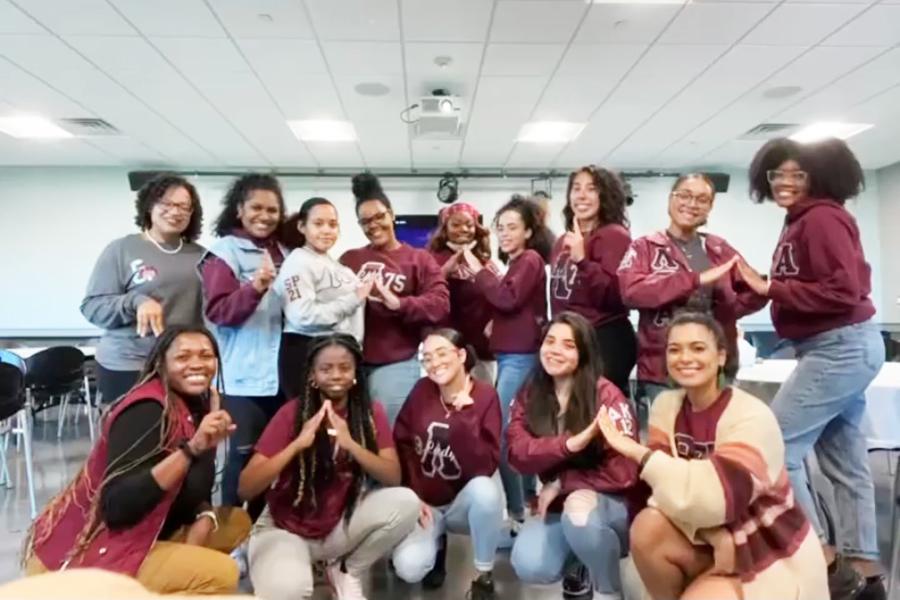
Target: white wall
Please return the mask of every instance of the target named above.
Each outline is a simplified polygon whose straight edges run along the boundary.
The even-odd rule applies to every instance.
[[[101,249],[112,239],[134,231],[134,192],[129,191],[124,169],[24,168],[0,170],[0,273],[3,283],[0,295],[0,336],[57,335],[90,335],[96,331],[81,316],[78,309],[91,268]],[[759,270],[766,273],[784,214],[772,204],[756,205],[748,200],[745,174],[733,172],[728,193],[717,196],[708,230],[724,237]],[[289,211],[294,211],[310,195],[324,195],[338,206],[343,230],[334,255],[366,242],[355,220],[348,179],[313,179],[284,178],[283,182]],[[630,210],[633,237],[642,235],[667,225],[666,204],[671,178],[636,178],[631,184],[638,198]],[[858,217],[868,257],[874,268],[875,300],[881,305],[880,231],[886,241],[891,238],[883,214],[879,215],[876,177],[870,177],[870,188],[860,200],[849,207]],[[435,199],[436,179],[385,179],[382,184],[398,213],[424,214],[436,212],[442,205]],[[529,191],[528,179],[461,180],[461,198],[478,206],[488,220],[511,193]],[[214,220],[229,179],[204,177],[194,180],[203,201],[206,231]],[[561,211],[566,181],[562,179],[553,181],[552,226],[556,232],[562,231]],[[769,324],[767,310],[747,318],[747,324]],[[900,195],[900,169],[891,181],[895,203]],[[892,294],[897,297],[898,266],[894,266]],[[210,239],[208,233],[201,238],[201,243]]]
[[[898,252],[898,235],[900,235],[900,163],[878,170],[877,179],[880,200],[879,207],[879,223],[881,254],[883,258],[882,285],[883,312],[882,318],[885,322],[900,323],[900,260],[897,260]]]

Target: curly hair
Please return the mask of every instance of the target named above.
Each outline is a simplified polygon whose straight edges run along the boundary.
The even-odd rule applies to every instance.
[[[863,169],[854,154],[843,140],[832,138],[813,143],[802,144],[788,138],[778,138],[769,141],[761,147],[754,157],[749,170],[750,192],[751,198],[757,202],[773,198],[771,187],[768,181],[767,172],[779,168],[785,161],[790,160],[797,162],[801,169],[808,173],[809,197],[829,199],[842,205],[849,199],[858,196],[865,186]]]
[[[570,204],[570,197],[575,178],[581,173],[587,173],[591,178],[597,190],[600,204],[598,214],[599,225],[617,224],[627,228],[629,224],[626,214],[627,196],[624,183],[618,174],[607,169],[593,165],[587,165],[573,172],[569,175],[566,196],[566,202],[563,212],[566,230],[574,231],[574,212]]]
[[[237,178],[230,186],[222,202],[223,209],[215,221],[213,229],[216,236],[221,237],[228,235],[235,229],[240,227],[241,223],[238,214],[238,208],[250,199],[251,192],[259,190],[270,191],[276,195],[280,212],[279,229],[284,222],[286,210],[282,190],[279,182],[272,174],[248,173]]]
[[[152,226],[151,215],[151,210],[165,195],[172,188],[182,187],[187,191],[191,199],[191,205],[192,211],[189,224],[182,234],[183,239],[190,242],[196,241],[201,233],[203,217],[203,212],[199,196],[194,186],[185,178],[173,173],[163,173],[150,180],[139,190],[135,202],[136,215],[135,224],[143,231],[149,230]]]
[[[475,236],[474,234],[475,247],[471,250],[477,258],[483,262],[489,261],[491,257],[490,240],[490,231],[475,219]],[[447,231],[448,219],[437,227],[431,235],[425,248],[432,252],[440,252],[447,248],[446,244],[449,240]]]
[[[376,175],[368,171],[356,174],[352,178],[352,192],[356,201],[356,211],[358,215],[360,206],[365,202],[375,200],[382,202],[387,209],[393,211],[392,205],[389,199],[382,189],[380,181]]]
[[[534,201],[518,194],[514,194],[509,201],[497,211],[493,221],[495,228],[502,213],[510,211],[518,212],[526,229],[532,231],[532,235],[526,242],[526,248],[535,250],[546,262],[550,256],[554,239],[552,233],[543,221],[543,212],[541,207]],[[498,257],[506,264],[509,260],[509,256],[498,248]]]

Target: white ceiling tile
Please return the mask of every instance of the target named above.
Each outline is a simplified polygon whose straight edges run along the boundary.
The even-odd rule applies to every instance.
[[[391,76],[402,75],[403,69],[401,45],[395,42],[324,42],[323,49],[329,67],[336,77],[355,76],[364,75],[359,81],[369,81],[384,76]]]
[[[306,145],[321,168],[358,168],[364,164],[362,156],[356,143],[334,142],[306,142]]]
[[[52,35],[0,35],[0,55],[34,72],[35,69],[45,72],[52,73],[59,71],[91,68],[87,62],[69,47]]]
[[[444,42],[483,42],[486,36],[491,13],[492,3],[484,0],[455,0],[451,2],[444,0],[402,0],[403,36],[405,41]]]
[[[569,47],[558,68],[557,75],[580,75],[589,78],[613,78],[617,80],[627,71],[647,48],[648,44],[629,43],[631,44],[583,44],[573,45]]]
[[[478,74],[481,63],[484,45],[480,43],[407,42],[404,46],[407,73],[417,75],[436,77],[442,77],[452,80],[458,78],[466,78]],[[440,67],[434,62],[437,57],[448,57],[452,60],[446,67]]]
[[[565,44],[496,44],[492,43],[488,45],[481,73],[486,76],[547,76],[551,74],[565,49]]]
[[[319,37],[324,40],[392,41],[400,41],[399,24],[396,0],[306,0],[305,4],[309,9],[314,27]]]
[[[559,153],[561,149],[561,145],[525,144],[515,144],[508,161],[504,165],[505,168],[529,168],[533,169],[548,168]]]
[[[663,103],[673,94],[712,63],[717,58],[727,50],[727,46],[719,45],[654,45],[641,59],[628,74],[622,83],[612,96],[613,100],[631,102],[648,106],[657,106]]]
[[[408,125],[401,121],[400,112],[405,105],[405,96],[402,76],[394,76],[379,79],[389,88],[388,94],[381,96],[362,96],[353,89],[359,79],[352,77],[337,78],[336,83],[341,99],[350,119],[353,123],[359,139],[359,146],[367,164],[371,166],[390,166],[394,167],[404,165],[408,168],[410,163],[408,136]]]
[[[64,2],[53,0],[16,0],[21,7],[53,32],[64,35],[135,35],[135,31],[106,0],[68,0]]]
[[[727,2],[729,3],[693,3],[686,5],[676,18],[659,39],[659,43],[686,44],[730,44],[735,42],[767,14],[776,4]]]
[[[40,34],[47,32],[39,23],[5,0],[0,0],[0,34],[12,33],[25,34]]]
[[[15,139],[0,133],[0,163],[9,166],[30,166],[35,165],[58,166],[90,166],[114,164],[119,164],[119,160],[81,140],[73,139],[47,141]]]
[[[246,0],[210,0],[210,5],[231,35],[237,38],[290,38],[313,39],[315,34],[303,8],[302,2],[294,0],[254,0],[250,3]]]
[[[200,77],[211,72],[237,72],[242,73],[251,70],[241,54],[229,39],[221,38],[177,37],[155,37],[150,40],[186,77]]]
[[[518,2],[500,1],[497,5],[490,33],[490,41],[495,42],[521,42],[525,40],[544,43],[567,43],[590,7],[588,4],[573,2],[569,3],[550,0],[537,0],[528,2]]]
[[[346,116],[341,108],[340,99],[329,75],[325,74],[286,74],[282,76],[276,73],[271,74],[264,72],[260,75],[268,90],[272,94],[285,117],[290,120],[307,119],[329,119],[344,120]]]
[[[216,18],[202,0],[154,0],[150,2],[143,0],[109,0],[127,19],[145,35],[149,36],[200,37],[224,37],[225,33]]]
[[[148,73],[169,72],[171,68],[157,50],[143,38],[131,36],[65,36],[65,41],[105,72],[112,74],[123,71],[137,70]]]
[[[413,139],[412,143],[413,159],[415,168],[440,167],[452,168],[456,166],[462,145],[462,140],[441,140]]]
[[[782,4],[744,38],[743,43],[763,45],[814,45],[834,31],[864,9],[863,5],[845,4],[814,4],[799,3],[795,4]]]
[[[146,145],[126,136],[98,136],[89,138],[90,143],[95,147],[118,159],[121,163],[129,165],[145,165],[165,163],[166,159],[160,154]]]
[[[3,83],[0,93],[0,102],[6,103],[4,114],[11,112],[35,113],[50,118],[81,117],[95,116],[84,108],[8,61],[0,60],[0,79]]]
[[[661,33],[681,8],[677,5],[636,3],[632,4],[593,4],[582,26],[579,30],[576,39],[577,43],[650,43]]]
[[[848,23],[836,33],[823,42],[828,45],[863,45],[888,46],[900,43],[900,4],[874,6]]]
[[[277,39],[238,39],[237,43],[252,68],[259,73],[277,73],[288,77],[291,73],[304,74],[320,74],[327,73],[328,69],[317,42],[313,41],[283,38]]]

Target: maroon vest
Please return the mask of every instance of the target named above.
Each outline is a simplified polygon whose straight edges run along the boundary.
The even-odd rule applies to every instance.
[[[34,553],[48,570],[54,571],[72,567],[93,567],[135,576],[159,535],[172,503],[180,490],[181,482],[171,488],[153,510],[137,524],[127,529],[112,531],[101,525],[100,533],[76,556],[69,556],[79,536],[89,519],[89,510],[95,500],[99,503],[97,487],[104,477],[107,465],[108,436],[112,424],[121,412],[136,402],[151,399],[163,403],[165,391],[160,380],[156,378],[133,390],[114,406],[104,422],[100,438],[92,449],[83,468],[70,487],[71,500],[62,506],[63,512],[54,525],[48,522],[49,515],[46,509],[36,520],[34,530],[35,540],[46,534],[45,527],[54,527],[45,540],[34,544]],[[182,402],[175,400],[169,405],[177,414],[177,426],[169,434],[164,447],[171,450],[183,439],[193,436],[195,426],[189,412]]]

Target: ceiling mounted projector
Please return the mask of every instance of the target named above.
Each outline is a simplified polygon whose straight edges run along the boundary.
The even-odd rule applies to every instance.
[[[445,90],[435,90],[433,95],[421,98],[419,102],[419,112],[418,119],[412,124],[415,128],[415,138],[439,139],[458,138],[461,132],[461,107],[459,97],[450,96]]]

